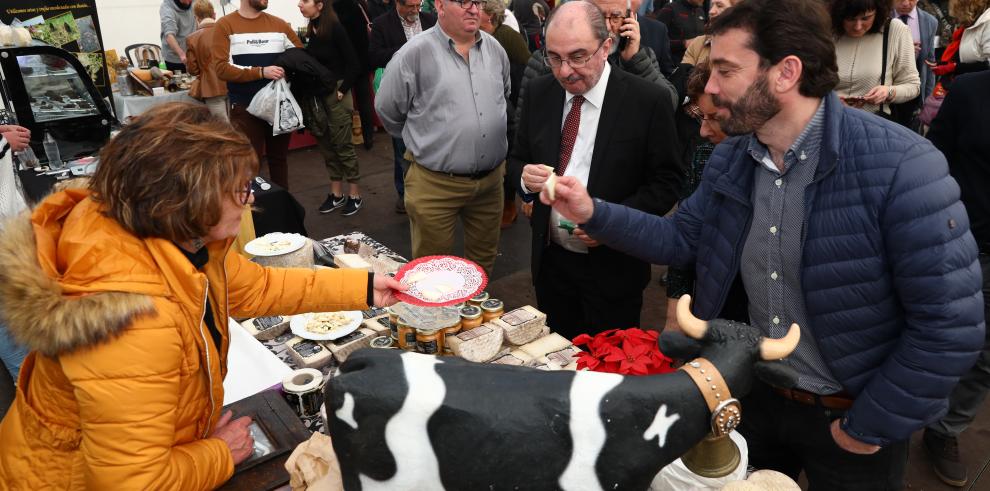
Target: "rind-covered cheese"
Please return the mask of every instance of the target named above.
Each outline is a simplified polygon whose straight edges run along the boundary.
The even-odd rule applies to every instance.
[[[577,355],[581,350],[574,346],[568,346],[562,349],[550,352],[543,356],[536,359],[535,363],[547,365],[551,370],[577,370]]]
[[[371,264],[364,260],[363,258],[356,254],[339,254],[334,256],[334,264],[341,268],[350,269],[363,269],[370,272],[372,268]]]
[[[478,327],[470,330],[461,332],[454,336],[450,336],[446,339],[450,344],[451,351],[456,355],[470,361],[483,363],[488,361],[497,355],[502,345],[503,332],[500,327],[490,324],[483,324]]]
[[[537,338],[540,334],[545,324],[546,319],[546,315],[535,308],[527,305],[504,314],[497,318],[492,320],[491,324],[501,327],[505,332],[505,337],[508,342],[518,346],[523,345]]]
[[[388,315],[382,315],[370,319],[366,319],[363,321],[362,328],[370,330],[374,332],[376,336],[390,335],[391,330]]]
[[[370,329],[360,328],[353,332],[336,340],[322,342],[322,344],[328,348],[338,362],[343,363],[351,353],[364,348],[370,348],[370,341],[378,335]]]
[[[548,335],[537,339],[518,348],[535,358],[540,358],[551,352],[558,351],[573,345],[570,341],[557,333],[552,333]]]
[[[247,319],[240,324],[246,331],[256,339],[263,341],[274,339],[284,333],[289,327],[289,316],[268,316],[270,317],[253,318]]]
[[[494,364],[501,364],[515,366],[530,366],[534,360],[534,358],[525,352],[517,349],[496,358],[490,362]]]
[[[294,337],[286,342],[287,351],[299,367],[308,368],[322,368],[331,362],[333,358],[332,354],[329,349],[320,342],[303,339],[299,337]]]

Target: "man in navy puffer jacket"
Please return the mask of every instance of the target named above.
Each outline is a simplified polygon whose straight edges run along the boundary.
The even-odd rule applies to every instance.
[[[683,201],[674,215],[665,219],[589,197],[582,185],[567,177],[557,179],[554,208],[603,244],[653,263],[695,267],[697,279],[693,312],[700,318],[735,317],[760,328],[768,337],[781,337],[792,322],[801,325],[801,344],[785,361],[801,375],[794,390],[759,384],[742,401],[747,413],[739,430],[747,438],[752,466],[779,470],[795,478],[804,469],[812,489],[896,489],[901,488],[910,434],[945,414],[947,394],[974,361],[985,336],[978,253],[957,183],[950,177],[944,157],[928,142],[904,128],[857,109],[845,107],[831,91],[837,81],[834,49],[826,15],[818,3],[799,0],[748,0],[723,13],[712,25],[712,74],[705,91],[713,95],[723,131],[736,136],[715,147],[697,192]]]

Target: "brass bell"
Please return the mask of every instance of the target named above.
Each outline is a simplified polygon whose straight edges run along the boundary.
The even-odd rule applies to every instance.
[[[709,432],[705,438],[686,453],[681,458],[685,466],[693,473],[706,478],[716,478],[723,477],[733,472],[741,462],[740,452],[734,441],[728,435],[716,436]]]
[[[731,398],[717,405],[712,412],[711,421],[711,430],[704,439],[682,456],[682,461],[690,471],[702,477],[713,478],[723,477],[731,473],[739,466],[741,458],[739,449],[729,435],[741,422],[741,405],[737,399]]]

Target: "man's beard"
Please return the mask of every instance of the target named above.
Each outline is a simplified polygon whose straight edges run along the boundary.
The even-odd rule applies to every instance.
[[[760,128],[780,111],[780,103],[769,90],[768,78],[765,71],[759,77],[736,102],[731,102],[721,99],[719,95],[712,95],[712,99],[715,106],[729,110],[729,116],[719,120],[722,131],[728,135],[734,136],[752,133]]]
[[[248,0],[249,5],[253,8],[258,11],[262,11],[266,9],[268,5],[268,0]]]

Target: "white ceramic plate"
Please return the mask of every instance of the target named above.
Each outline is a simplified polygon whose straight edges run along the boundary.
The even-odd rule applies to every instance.
[[[254,239],[245,245],[245,251],[255,256],[277,256],[293,252],[300,249],[305,245],[307,238],[298,234],[291,234],[275,232]]]
[[[323,334],[316,333],[309,331],[306,327],[311,318],[312,313],[301,314],[295,315],[290,318],[290,328],[293,333],[301,338],[318,341],[326,341],[338,339],[351,333],[356,330],[363,323],[363,316],[361,311],[344,311],[339,313],[343,314],[348,317],[349,323]]]

